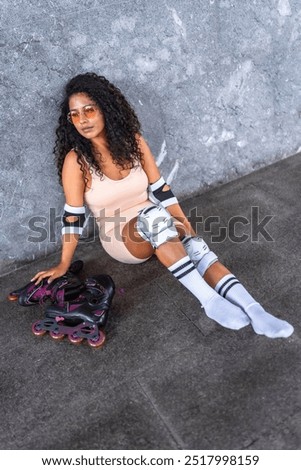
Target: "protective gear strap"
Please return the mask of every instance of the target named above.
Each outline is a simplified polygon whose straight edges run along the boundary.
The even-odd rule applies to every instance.
[[[155,182],[149,185],[149,199],[153,202],[157,204],[161,204],[163,207],[167,207],[173,204],[177,204],[178,202],[177,198],[174,196],[173,192],[169,189],[165,191],[163,189],[166,184],[166,183],[163,177],[159,177],[161,178]]]
[[[178,236],[177,230],[173,222],[173,220],[169,212],[165,208],[160,205],[155,205],[144,208],[139,213],[137,219],[136,227],[139,234],[142,238],[150,242],[155,249],[169,240],[174,238]]]
[[[75,234],[82,235],[85,219],[85,206],[77,207],[71,206],[66,203],[64,206],[64,212],[62,218],[63,227],[62,230],[62,235],[67,234]],[[72,222],[67,220],[70,217],[76,217],[76,220]]]
[[[187,253],[201,275],[203,276],[208,268],[215,262],[219,259],[214,252],[212,252],[206,243],[202,238],[198,236],[194,237],[186,236],[182,241],[182,242]]]

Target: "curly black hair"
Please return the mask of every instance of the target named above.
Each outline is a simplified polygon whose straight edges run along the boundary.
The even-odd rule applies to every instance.
[[[94,148],[92,142],[79,134],[73,125],[67,118],[69,110],[69,100],[72,95],[79,93],[86,93],[99,107],[104,116],[106,137],[110,152],[115,163],[122,169],[133,168],[138,162],[142,160],[142,154],[137,141],[137,135],[141,130],[141,126],[139,121],[135,112],[122,93],[119,89],[107,80],[104,76],[100,76],[95,73],[89,72],[88,73],[80,74],[71,79],[65,87],[65,96],[60,106],[61,112],[59,119],[59,124],[56,130],[56,138],[54,150],[60,183],[62,183],[62,170],[65,158],[68,152],[73,148],[77,155],[77,160],[83,173],[86,182],[86,163],[95,170],[100,177],[103,177],[101,166],[101,155],[99,151]]]

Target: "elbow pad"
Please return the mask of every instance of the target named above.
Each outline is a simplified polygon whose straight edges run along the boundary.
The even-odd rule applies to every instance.
[[[163,177],[162,176],[159,180],[154,183],[149,185],[149,199],[156,204],[160,204],[165,208],[173,204],[177,204],[178,202],[177,198],[174,196],[173,192],[169,189],[165,191],[163,189],[166,184],[166,183]]]
[[[85,206],[77,207],[72,206],[65,204],[64,208],[64,212],[62,218],[63,227],[62,228],[62,235],[67,234],[75,234],[82,235],[85,219]],[[68,220],[69,217],[75,220],[73,221]]]

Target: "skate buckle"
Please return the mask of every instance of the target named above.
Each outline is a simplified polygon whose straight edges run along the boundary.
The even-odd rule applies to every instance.
[[[64,317],[58,316],[56,317],[55,318],[56,323],[57,322],[62,321],[64,321]]]

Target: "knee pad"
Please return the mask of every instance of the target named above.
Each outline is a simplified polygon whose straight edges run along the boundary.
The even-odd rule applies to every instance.
[[[169,212],[162,206],[153,205],[141,210],[138,215],[137,220],[136,227],[139,234],[142,238],[150,242],[155,249],[169,240],[178,237],[178,233],[171,216]]]
[[[185,237],[182,241],[185,249],[191,260],[195,265],[199,273],[203,276],[206,271],[212,264],[218,260],[218,258],[216,254],[212,252],[204,240],[200,237],[196,236],[197,237]]]

